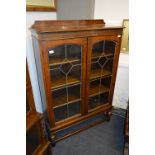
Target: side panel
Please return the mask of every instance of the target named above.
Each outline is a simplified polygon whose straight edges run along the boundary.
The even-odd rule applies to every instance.
[[[43,111],[44,114],[47,115],[47,109],[45,89],[45,84],[43,70],[42,57],[40,45],[38,40],[34,37],[32,37],[33,45],[34,56],[36,65],[37,73],[38,82],[40,93],[42,105]]]

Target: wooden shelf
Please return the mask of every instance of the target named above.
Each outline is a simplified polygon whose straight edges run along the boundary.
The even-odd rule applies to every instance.
[[[101,69],[93,69],[95,70],[91,70],[91,74],[90,79],[92,79],[104,76],[110,75],[113,74],[109,71],[105,69],[102,70],[102,75],[101,73]]]
[[[80,59],[71,58],[65,59],[59,58],[55,58],[51,60],[49,60],[49,65],[52,66],[64,64],[78,62],[79,61],[80,63]]]
[[[92,108],[90,107],[89,106],[88,113],[90,113],[94,111],[98,110],[102,108],[104,108],[109,105],[109,102],[102,104],[101,102],[101,104],[97,106]]]
[[[53,89],[61,87],[66,85],[66,77],[64,76],[60,76],[54,77],[53,75],[53,78],[51,82],[52,87],[51,85],[52,89]]]
[[[54,108],[59,108],[57,107],[63,106],[67,104],[71,104],[71,103],[80,101],[81,100],[76,94],[70,93],[68,95],[68,103],[67,100],[67,94],[65,93],[66,94],[62,94],[58,97],[60,98],[53,98],[53,104]]]
[[[109,92],[110,89],[104,85],[101,85],[100,90],[100,94],[103,93]]]
[[[54,106],[58,106],[63,104],[67,102],[67,97],[66,93],[62,94],[62,92],[59,96],[59,98],[57,98],[53,97],[53,103],[52,101],[53,105]]]
[[[90,96],[99,92],[99,85],[92,85],[94,86],[90,86],[89,95]]]
[[[66,84],[73,84],[80,83],[80,79],[76,78],[78,77],[68,76],[68,81],[67,79],[68,83]]]
[[[111,71],[104,69],[103,68],[102,75],[103,76],[111,75],[113,73]]]
[[[92,52],[92,59],[99,58],[100,57],[102,53],[100,52]]]
[[[66,77],[64,76],[60,76],[56,77],[54,79],[54,76],[51,83],[53,83],[51,85],[53,86],[50,88],[55,89],[66,86],[67,85],[75,84],[80,83],[80,80],[77,78],[72,76],[68,76],[67,83],[66,82]]]
[[[101,77],[101,69],[93,69],[95,70],[91,70],[91,74],[90,79],[92,79],[96,78]]]
[[[114,56],[114,54],[110,52],[106,52],[108,53],[104,53],[103,57],[107,57]]]
[[[53,58],[49,59],[49,64],[50,66],[57,65],[61,64],[64,60],[63,58],[54,58],[52,59]]]
[[[93,52],[92,55],[92,59],[97,59],[95,58],[103,57],[114,56],[114,54],[110,52],[105,52],[101,57],[102,52]]]
[[[79,100],[80,97],[79,96],[75,94],[69,93],[68,97],[68,101],[71,102],[78,100]]]
[[[53,106],[53,108],[58,108],[64,106],[68,104],[72,104],[72,103],[81,101],[81,99],[76,99],[65,103]]]
[[[100,91],[99,89],[99,85],[93,85],[95,86],[91,87],[89,93],[89,97],[90,97],[101,94],[107,92],[109,92],[109,88],[103,85],[100,86]]]

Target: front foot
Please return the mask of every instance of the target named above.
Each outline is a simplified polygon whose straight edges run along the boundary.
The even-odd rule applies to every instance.
[[[54,148],[56,144],[56,135],[54,133],[51,137],[51,144]]]
[[[105,113],[106,118],[105,118],[107,122],[109,122],[111,117],[112,113],[111,111]]]

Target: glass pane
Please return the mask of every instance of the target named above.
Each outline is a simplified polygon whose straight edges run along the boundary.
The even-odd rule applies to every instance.
[[[103,72],[102,73],[103,75],[112,74],[113,63],[113,59],[107,59],[107,61],[103,68]]]
[[[74,65],[68,74],[67,78],[67,82],[70,84],[74,84],[82,82],[81,81],[81,65]]]
[[[60,89],[52,91],[52,99],[53,105],[54,107],[67,103],[67,93],[66,88],[61,88],[63,89]]]
[[[93,96],[89,98],[89,109],[92,109],[98,106],[99,106],[99,95],[95,95],[97,96]]]
[[[58,88],[65,85],[66,83],[66,77],[64,73],[58,68],[57,68],[50,70],[50,71],[52,83],[51,86],[53,89]]]
[[[39,133],[37,126],[38,125],[34,125],[26,134],[26,155],[32,155],[34,151],[38,148],[40,144]]]
[[[55,120],[56,122],[61,120],[66,119],[68,114],[67,113],[67,105],[66,105],[64,106],[63,106],[55,108],[54,109]]]
[[[114,55],[116,43],[112,41],[105,41],[105,46],[104,51],[105,55]]]
[[[104,46],[104,41],[100,42],[97,42],[93,47],[92,52],[93,50],[92,54],[92,58],[99,58],[102,54],[102,53]]]
[[[100,105],[104,105],[104,104],[108,103],[108,97],[109,93],[102,93],[104,94],[100,94]]]
[[[92,109],[99,106],[104,104],[108,102],[108,97],[111,83],[111,79],[113,67],[113,62],[115,53],[115,49],[116,43],[112,41],[108,40],[102,40],[104,41],[100,41],[94,44],[92,48],[91,59],[91,65],[90,80],[89,85],[90,83],[89,96],[89,109]]]
[[[80,100],[80,87],[82,86],[78,85],[76,85],[74,86],[68,87],[68,102],[75,101],[76,100]]]
[[[59,46],[52,49],[49,49],[50,53],[49,54],[49,61],[50,65],[54,65],[59,64],[63,61],[65,60],[65,46]]]
[[[102,93],[98,95],[90,97],[89,100],[89,110],[90,110],[97,107],[108,103],[108,97],[109,93],[108,92],[106,93]]]
[[[110,77],[105,77],[101,78],[100,91],[100,93],[102,93],[106,92],[110,90],[111,79],[111,75]]]
[[[81,46],[77,45],[67,45],[67,58],[70,60],[76,60],[81,61]]]
[[[49,49],[49,68],[51,80],[51,89],[52,103],[54,110],[55,120],[56,122],[67,118],[80,113],[81,95],[81,79],[82,73],[81,75],[82,57],[82,48],[80,45],[72,44],[66,44],[52,48]]]
[[[92,81],[90,81],[89,95],[89,96],[93,96],[97,94],[99,94],[100,88],[100,79],[96,79]]]
[[[107,56],[114,55],[115,49],[115,47],[116,43],[112,41],[104,40],[106,41],[102,41],[98,42],[97,43],[93,45],[92,54],[92,58],[94,58],[102,56]]]
[[[91,76],[90,74],[91,79],[97,78],[100,77],[102,72],[100,71],[102,71],[101,68],[101,67],[98,62],[93,63],[92,61],[91,68]]]
[[[73,116],[79,114],[80,112],[80,102],[76,102],[69,104],[69,108],[68,106],[69,110],[69,116]]]

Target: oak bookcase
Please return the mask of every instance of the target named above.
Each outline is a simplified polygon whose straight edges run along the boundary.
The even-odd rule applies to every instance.
[[[47,116],[50,125],[51,135],[53,135],[59,131],[67,128],[73,125],[84,121],[100,114],[105,114],[109,121],[112,107],[112,101],[116,77],[120,48],[121,38],[123,27],[106,26],[104,20],[67,20],[65,21],[59,20],[49,21],[37,21],[32,25],[31,29],[34,52],[39,84],[44,110]]]

